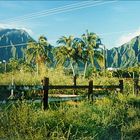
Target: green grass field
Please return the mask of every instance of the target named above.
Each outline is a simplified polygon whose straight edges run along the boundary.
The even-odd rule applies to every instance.
[[[118,96],[111,95],[102,99],[97,99],[90,103],[88,101],[84,101],[75,103],[71,102],[66,103],[62,103],[57,107],[54,108],[54,105],[50,105],[50,109],[47,111],[43,111],[40,107],[35,104],[29,104],[24,101],[19,101],[11,105],[11,104],[1,107],[0,118],[0,139],[6,139],[10,140],[21,139],[26,139],[39,140],[44,139],[55,140],[59,139],[66,140],[91,140],[95,139],[100,140],[111,140],[128,139],[132,140],[133,139],[138,140],[140,136],[140,110],[139,112],[140,99],[137,99],[137,104],[133,101],[136,101],[135,97],[127,97],[121,94],[116,95]]]
[[[140,136],[140,97],[133,94],[133,85],[132,81],[124,80],[124,94],[118,93],[117,94],[113,91],[107,96],[100,99],[94,99],[93,103],[87,100],[79,102],[71,102],[73,101],[58,103],[60,104],[49,104],[49,110],[43,111],[40,104],[31,103],[27,103],[26,100],[18,101],[14,103],[0,104],[0,139],[5,140],[68,140],[139,140]],[[72,76],[65,76],[60,70],[59,76],[62,78],[58,78],[58,74],[57,71],[49,71],[45,76],[50,77],[50,84],[72,84]],[[14,75],[16,84],[39,84],[42,78],[34,77],[30,73],[21,74],[15,73]],[[118,84],[119,79],[110,77],[111,78],[99,76],[93,77],[89,79],[93,79],[94,83],[99,85],[103,84],[108,85]],[[9,74],[3,75],[3,80],[0,80],[0,84],[6,84],[10,83],[11,73],[7,73]],[[80,76],[77,80],[78,84],[88,84],[88,79],[84,79]],[[68,94],[66,90],[64,94]],[[56,92],[59,93],[59,91]]]

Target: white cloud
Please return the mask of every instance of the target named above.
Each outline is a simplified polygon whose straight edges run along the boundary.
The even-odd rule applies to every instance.
[[[123,34],[119,39],[117,42],[118,42],[117,45],[118,46],[122,45],[128,42],[135,37],[140,35],[140,29],[139,27],[136,31],[127,33],[128,34]]]
[[[33,35],[33,31],[30,29],[22,26],[18,26],[15,24],[6,24],[0,23],[0,29],[20,29],[24,30],[30,34],[31,35]]]

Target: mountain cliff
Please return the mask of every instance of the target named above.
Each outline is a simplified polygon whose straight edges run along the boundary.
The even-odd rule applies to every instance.
[[[26,44],[24,43],[26,43],[30,40],[32,39],[30,35],[25,31],[21,29],[20,30],[18,29],[0,29],[0,60],[6,60],[6,61],[10,59],[11,58],[23,58],[24,56],[24,52],[23,54],[24,48],[26,48]],[[21,44],[19,45],[16,44]]]
[[[123,68],[130,67],[138,65],[139,62],[140,64],[140,36],[138,36],[134,38],[129,42],[117,48],[113,48],[109,50],[107,50],[107,67],[119,67],[117,68],[121,67]]]

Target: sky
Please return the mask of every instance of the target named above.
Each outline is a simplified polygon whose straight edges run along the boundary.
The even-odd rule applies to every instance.
[[[90,0],[92,1],[76,0],[73,1],[69,0],[45,0],[39,1],[35,0],[33,1],[29,0],[27,1],[22,0],[18,1],[19,0],[13,1],[4,1],[0,0],[0,28],[12,28],[23,29],[27,31],[33,38],[37,40],[41,34],[42,35],[46,36],[51,44],[56,45],[56,41],[63,35],[67,36],[72,35],[75,37],[79,37],[88,30],[89,32],[93,32],[97,34],[101,38],[102,42],[108,49],[119,46],[129,41],[134,37],[140,34],[140,17],[139,19],[140,11],[139,9],[140,5],[140,1],[114,0],[116,1],[98,1]]]

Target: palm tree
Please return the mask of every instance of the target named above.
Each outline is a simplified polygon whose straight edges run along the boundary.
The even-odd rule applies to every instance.
[[[67,37],[63,36],[56,42],[61,46],[58,46],[55,53],[55,56],[57,60],[57,64],[62,63],[63,65],[66,61],[71,63],[70,64],[70,65],[72,69],[73,75],[74,76],[75,76],[75,72],[73,64],[74,64],[75,60],[75,50],[73,44],[74,46],[73,40],[74,42],[74,37],[72,36]]]
[[[40,36],[38,40],[38,42],[32,41],[34,40],[29,41],[26,52],[27,58],[26,58],[28,62],[35,63],[37,67],[37,75],[39,71],[40,73],[42,69],[41,70],[42,65],[44,68],[45,66],[46,61],[49,62],[51,61],[49,55],[48,55],[51,50],[51,49],[46,37],[42,36]]]
[[[83,61],[85,65],[84,72],[84,78],[85,76],[88,64],[89,61],[94,69],[94,62],[95,56],[97,57],[101,57],[99,51],[97,50],[99,47],[98,42],[99,44],[99,38],[95,33],[89,32],[88,33],[88,29],[86,33],[87,34],[83,34],[80,42],[81,42],[81,43],[83,47],[82,55]]]

